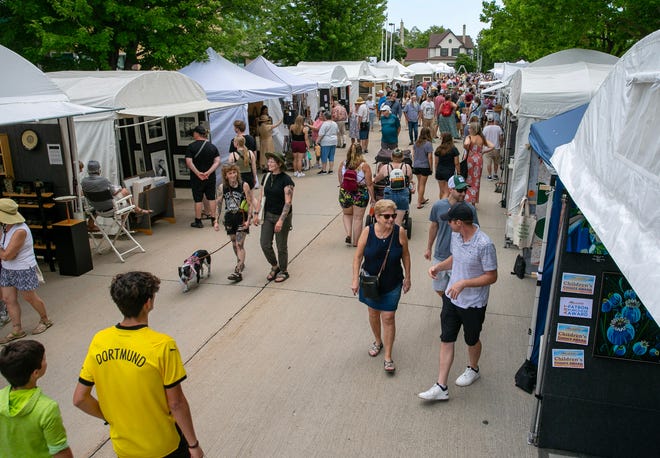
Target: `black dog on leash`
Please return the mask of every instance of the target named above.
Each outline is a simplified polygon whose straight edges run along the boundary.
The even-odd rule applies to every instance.
[[[207,250],[196,250],[190,257],[185,260],[183,265],[178,268],[178,275],[183,288],[184,293],[190,290],[190,283],[195,278],[198,285],[200,281],[203,278],[209,277],[211,272],[211,257]]]

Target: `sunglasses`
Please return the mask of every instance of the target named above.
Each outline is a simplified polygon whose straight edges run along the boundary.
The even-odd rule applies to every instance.
[[[392,219],[396,217],[396,214],[381,214],[378,216],[381,216],[385,218],[387,220]]]
[[[463,193],[467,192],[468,188],[464,188],[462,189],[455,189],[455,191],[459,193]]]

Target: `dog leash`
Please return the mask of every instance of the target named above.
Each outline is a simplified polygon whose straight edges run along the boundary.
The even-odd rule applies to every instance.
[[[211,252],[203,256],[195,258],[198,260],[201,260],[212,255],[216,253],[226,246],[232,242],[230,241],[219,246],[218,248]],[[191,256],[191,257],[187,259],[193,259],[196,257]]]

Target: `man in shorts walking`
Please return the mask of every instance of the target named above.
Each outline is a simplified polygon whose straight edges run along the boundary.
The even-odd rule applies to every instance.
[[[116,275],[113,279],[110,288],[110,295],[124,317],[120,323],[97,332],[91,342],[78,379],[73,398],[74,405],[89,415],[102,419],[110,425],[110,432],[113,448],[118,457],[131,457],[200,458],[204,455],[196,435],[189,406],[181,385],[187,377],[176,342],[169,336],[152,330],[149,326],[149,314],[154,310],[155,296],[159,289],[160,279],[151,273],[134,271]],[[98,399],[92,395],[92,389],[95,385]]]
[[[468,347],[469,364],[464,372],[455,381],[456,386],[469,386],[481,377],[478,365],[482,347],[480,334],[485,317],[490,285],[497,281],[497,262],[494,244],[487,235],[480,230],[479,226],[473,223],[473,211],[464,201],[452,206],[446,214],[442,215],[441,220],[446,221],[452,229],[451,256],[445,260],[429,268],[429,275],[435,279],[438,272],[451,269],[451,274],[443,300],[443,306],[441,314],[441,337],[439,363],[439,372],[437,382],[428,390],[417,395],[424,400],[447,400],[449,396],[447,384],[450,369],[453,362],[455,341],[462,325],[465,341]]]
[[[192,194],[195,205],[195,221],[191,223],[191,227],[198,228],[203,228],[202,218],[203,199],[205,196],[209,203],[209,209],[211,213],[212,225],[214,225],[216,217],[216,200],[215,196],[216,188],[216,178],[215,171],[220,164],[220,158],[218,150],[207,138],[207,130],[203,125],[197,125],[193,131],[193,137],[194,141],[187,147],[186,154],[186,166],[192,171],[190,175]]]
[[[469,187],[461,175],[454,175],[448,179],[449,194],[448,198],[438,200],[433,205],[429,216],[430,224],[427,248],[423,256],[428,260],[432,260],[433,265],[437,264],[448,258],[451,254],[450,248],[452,233],[450,226],[446,222],[441,220],[441,217],[449,211],[451,207],[457,203],[464,201],[468,187]],[[436,272],[436,278],[433,279],[433,289],[442,297],[449,281],[451,270],[445,270]],[[478,224],[478,220],[476,208],[468,203],[473,213],[473,222]]]

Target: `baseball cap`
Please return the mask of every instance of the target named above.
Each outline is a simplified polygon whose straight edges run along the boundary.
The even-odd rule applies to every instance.
[[[448,182],[448,186],[450,189],[454,189],[461,190],[469,187],[470,186],[466,183],[464,178],[460,175],[454,175],[449,178]]]
[[[194,132],[199,134],[200,135],[206,135],[207,133],[207,129],[202,125],[197,125],[193,130]]]
[[[101,168],[100,164],[98,161],[94,160],[89,160],[87,166],[88,173],[99,173]]]
[[[386,111],[391,112],[391,108],[390,106],[385,104],[386,105],[383,105],[380,109],[380,111]]]
[[[465,221],[473,221],[474,217],[471,208],[465,202],[460,202],[453,205],[448,212],[440,216],[441,220],[446,221],[456,220]]]

